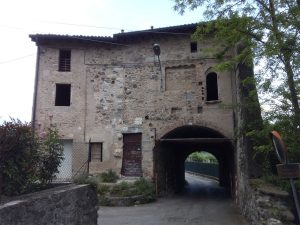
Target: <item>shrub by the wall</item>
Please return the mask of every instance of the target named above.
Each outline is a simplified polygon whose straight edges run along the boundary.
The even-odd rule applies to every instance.
[[[59,144],[58,134],[55,128],[49,128],[48,132],[44,138],[40,138],[34,131],[30,123],[23,123],[19,120],[12,119],[11,121],[5,122],[0,126],[0,194],[9,195],[16,195],[32,191],[32,190],[45,185],[49,183],[57,171],[57,168],[61,162],[63,152],[61,144]]]

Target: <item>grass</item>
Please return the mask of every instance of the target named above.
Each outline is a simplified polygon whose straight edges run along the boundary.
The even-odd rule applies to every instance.
[[[81,184],[90,184],[96,189],[99,196],[99,201],[101,205],[108,205],[108,196],[117,197],[124,197],[143,196],[143,199],[141,203],[145,203],[150,202],[155,200],[156,196],[155,192],[155,188],[152,182],[144,178],[139,179],[133,183],[129,183],[124,181],[116,184],[118,177],[115,172],[110,170],[97,176],[89,176],[85,174],[78,176],[74,179],[74,183]],[[110,185],[105,183],[114,183]]]
[[[115,171],[109,170],[106,172],[102,173],[95,176],[90,176],[87,174],[82,174],[74,178],[74,183],[83,184],[90,184],[93,186],[97,186],[98,183],[116,183],[119,177],[118,176]]]
[[[100,174],[102,181],[102,182],[111,183],[116,183],[116,181],[117,181],[119,177],[116,173],[117,172],[111,171],[113,170],[108,170],[108,171],[101,174]]]
[[[263,180],[267,183],[271,184],[278,187],[282,190],[289,192],[291,192],[291,188],[290,181],[287,179],[282,179],[277,176],[271,175],[267,175],[269,176],[264,176]],[[300,190],[300,182],[299,180],[295,180],[295,182],[296,190]]]
[[[107,193],[110,194],[112,196],[129,197],[134,196],[143,195],[149,200],[154,200],[155,198],[155,191],[154,186],[151,182],[146,179],[142,178],[140,178],[140,179],[134,182],[135,183],[122,182],[116,185],[112,186],[111,190]]]

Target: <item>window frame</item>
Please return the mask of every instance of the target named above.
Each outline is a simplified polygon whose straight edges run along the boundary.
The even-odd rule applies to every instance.
[[[58,67],[58,71],[61,72],[71,72],[71,57],[72,59],[71,54],[72,54],[70,49],[59,49],[59,54]]]
[[[89,143],[90,147],[89,147],[90,149],[90,162],[103,162],[103,142],[91,142]],[[95,148],[98,144],[100,147],[101,148],[97,149]],[[100,151],[95,153],[95,150]],[[94,157],[97,156],[99,157]]]
[[[212,71],[206,74],[206,102],[218,102],[220,101],[219,90],[218,74],[216,72]]]
[[[198,51],[198,43],[196,42],[190,42],[190,52],[193,53],[197,53]]]

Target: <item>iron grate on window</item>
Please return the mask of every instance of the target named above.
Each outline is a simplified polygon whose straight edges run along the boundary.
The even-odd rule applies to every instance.
[[[60,50],[59,55],[59,71],[64,72],[70,72],[71,70],[71,51],[69,50]]]

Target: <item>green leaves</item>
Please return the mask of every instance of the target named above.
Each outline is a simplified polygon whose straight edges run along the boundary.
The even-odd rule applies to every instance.
[[[245,63],[249,65],[253,63],[260,68],[256,70],[255,79],[258,85],[261,99],[263,103],[265,123],[261,130],[254,127],[258,124],[254,121],[247,126],[247,136],[252,139],[255,143],[254,147],[257,153],[261,153],[265,154],[266,158],[270,156],[272,149],[266,142],[268,132],[272,127],[282,133],[288,147],[291,160],[300,162],[300,111],[299,107],[300,75],[300,9],[297,1],[253,0],[203,0],[199,1],[195,0],[175,0],[175,9],[182,13],[187,9],[193,9],[199,7],[206,7],[204,15],[208,22],[200,23],[193,37],[202,41],[209,39],[214,47],[211,51],[219,50],[214,56],[221,61],[214,69],[221,70],[234,70],[239,63]],[[245,98],[241,104],[246,104],[250,115],[250,109],[257,107],[254,100],[257,96],[256,91],[251,91],[251,86],[255,87],[256,84],[253,78],[248,78],[242,81],[242,87],[245,92]],[[241,43],[242,48],[238,48]],[[234,54],[234,50],[239,50]]]
[[[52,126],[52,127],[48,128],[48,131],[46,136],[44,140],[41,140],[40,149],[40,163],[39,176],[40,182],[44,185],[50,182],[54,177],[57,172],[58,174],[58,168],[61,163],[63,159],[63,147],[59,140],[58,132],[56,128]]]
[[[11,119],[11,121],[3,123],[0,127],[0,172],[2,172],[3,184],[2,190],[5,195],[15,195],[24,193],[29,191],[38,184],[44,186],[50,182],[57,171],[57,168],[62,160],[62,147],[59,142],[57,130],[53,127],[49,129],[45,140],[38,137],[35,133],[30,123],[23,123],[18,120]]]

